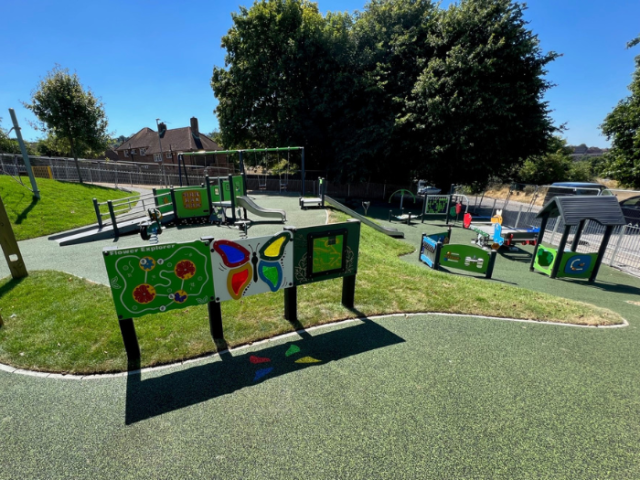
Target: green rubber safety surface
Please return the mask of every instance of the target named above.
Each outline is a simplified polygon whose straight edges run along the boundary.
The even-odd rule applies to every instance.
[[[638,332],[635,328],[589,329],[461,317],[401,316],[331,327],[177,367],[120,378],[78,381],[35,378],[0,372],[1,478],[200,478],[248,479],[313,478],[638,478],[639,472],[637,417],[640,413],[637,352]],[[297,362],[310,356],[316,362]]]
[[[625,328],[587,328],[451,316],[424,315],[351,322],[255,345],[228,354],[142,374],[82,381],[32,377],[0,372],[0,478],[86,478],[357,479],[474,478],[635,479],[640,477],[640,381],[640,307],[630,303],[640,298],[640,280],[603,265],[593,286],[582,280],[552,280],[543,274],[528,272],[531,248],[498,254],[493,279],[476,281],[512,284],[610,308],[630,321]],[[422,232],[442,232],[442,222],[435,225],[395,225],[417,249]],[[454,227],[452,243],[467,243],[473,234]],[[417,252],[403,257],[409,263],[419,264]]]

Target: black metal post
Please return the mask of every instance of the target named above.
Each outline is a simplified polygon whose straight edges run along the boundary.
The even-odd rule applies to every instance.
[[[305,195],[305,162],[304,147],[302,147],[301,154],[301,166],[302,186],[302,192],[301,196],[304,197]]]
[[[489,263],[485,277],[489,280],[492,276],[496,260],[497,254],[497,250],[492,250],[490,253]]]
[[[446,212],[445,211],[446,219],[446,225],[450,224],[449,223],[449,211],[452,197],[453,196],[449,195],[447,203]]]
[[[581,220],[578,225],[577,228],[573,241],[570,248],[572,252],[576,252],[579,245],[579,243],[586,220]]]
[[[284,289],[284,318],[290,322],[297,322],[297,286],[292,286]]]
[[[560,267],[566,246],[567,241],[571,228],[569,225],[565,225],[563,233],[558,247],[558,251],[552,267],[550,278],[556,278]]]
[[[231,208],[232,214],[232,222],[235,223],[236,221],[236,214],[235,210],[236,206],[235,191],[233,183],[233,176],[229,174],[228,178],[230,193]]]
[[[438,270],[440,265],[440,256],[443,244],[441,241],[438,241],[436,245],[435,258],[433,263],[434,263],[433,269]]]
[[[347,308],[352,309],[354,308],[355,297],[356,275],[351,275],[343,277],[342,300],[342,305]]]
[[[153,194],[154,203],[156,207],[159,206],[159,203],[157,195],[157,191],[155,187],[151,189]]]
[[[608,245],[614,227],[610,225],[606,227],[605,232],[603,236],[594,267],[589,279],[589,283],[593,283],[596,279],[597,275]]]
[[[118,320],[124,344],[129,362],[141,359],[140,358],[140,350],[136,332],[132,318]]]
[[[112,223],[114,233],[115,237],[119,237],[119,232],[115,215],[112,202],[113,201],[109,200],[107,202],[110,216]]]
[[[540,228],[532,256],[530,264],[530,271],[534,272],[534,265],[537,252],[539,247],[541,243],[545,232],[549,217],[549,215],[545,215],[542,219]]]
[[[170,196],[172,201],[174,214],[174,221],[178,221],[179,220],[179,216],[177,206],[176,198],[174,188],[170,188]]]
[[[93,198],[93,203],[97,219],[97,222],[99,226],[99,228],[102,228],[103,224],[102,219],[102,215],[101,215],[97,199],[95,198]]]
[[[214,211],[213,208],[213,202],[212,198],[211,189],[210,179],[208,175],[206,175],[205,178],[205,184],[207,193],[208,203],[209,215],[211,219]]]
[[[222,323],[221,308],[220,303],[211,300],[208,304],[209,324],[210,328],[210,332],[213,339],[223,339],[223,328]]]

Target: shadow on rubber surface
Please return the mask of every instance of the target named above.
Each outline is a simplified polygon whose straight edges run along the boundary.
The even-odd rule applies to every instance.
[[[127,380],[126,408],[125,423],[131,424],[176,410],[196,404],[258,384],[263,381],[303,369],[324,364],[373,350],[403,343],[403,339],[372,321],[366,319],[361,323],[312,336],[307,332],[299,332],[303,338],[257,351],[243,353],[235,356],[228,352],[220,354],[220,360],[154,378],[143,380],[139,371],[130,373]]]

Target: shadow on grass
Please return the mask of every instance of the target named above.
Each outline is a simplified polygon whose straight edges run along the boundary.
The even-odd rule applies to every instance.
[[[322,365],[373,350],[403,343],[403,339],[370,320],[366,320],[361,323],[313,336],[306,332],[303,338],[280,345],[267,347],[260,351],[235,354],[224,351],[220,361],[214,361],[157,377],[143,380],[140,371],[132,371],[127,378],[126,410],[125,421],[127,425],[216,398],[279,376],[316,366]]]
[[[15,224],[17,225],[22,224],[22,222],[26,219],[28,215],[34,207],[38,204],[39,200],[38,198],[32,197],[32,199],[29,205],[16,217]]]
[[[24,278],[15,279],[11,279],[5,284],[0,287],[0,298],[7,294],[15,288],[28,277],[22,277]]]

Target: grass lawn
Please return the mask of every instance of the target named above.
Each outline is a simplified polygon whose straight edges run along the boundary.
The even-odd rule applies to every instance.
[[[0,193],[18,241],[56,233],[82,226],[96,223],[96,216],[92,201],[94,197],[99,201],[114,200],[138,194],[87,184],[80,184],[61,182],[55,180],[38,178],[37,182],[41,195],[41,200],[34,200],[31,191],[20,185],[9,176],[3,174],[0,178]],[[22,181],[29,185],[28,178],[24,177]]]
[[[225,340],[229,346],[236,346],[297,329],[346,318],[387,313],[423,311],[486,315],[588,325],[622,324],[622,318],[614,312],[591,305],[490,281],[434,271],[425,267],[408,264],[398,257],[413,252],[414,246],[388,237],[363,224],[356,292],[356,312],[341,307],[341,280],[333,280],[300,287],[298,291],[298,316],[301,324],[292,325],[283,318],[283,292],[253,296],[236,302],[223,302],[222,309]],[[126,358],[109,288],[61,272],[35,271],[21,282],[6,278],[0,282],[0,310],[6,324],[0,330],[0,362],[23,368],[56,372],[90,373],[126,370]],[[142,355],[142,366],[150,366],[198,356],[215,351],[216,347],[210,336],[206,306],[201,306],[135,319]],[[333,220],[344,220],[345,215],[333,215]]]

